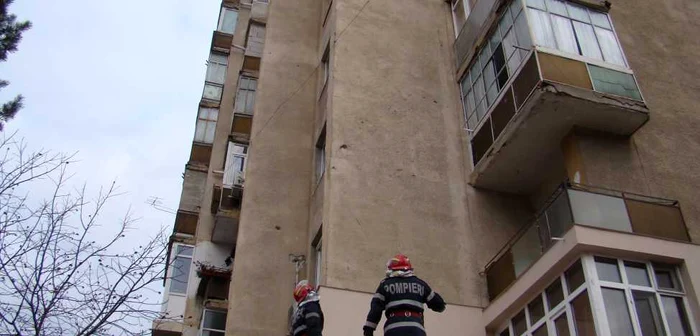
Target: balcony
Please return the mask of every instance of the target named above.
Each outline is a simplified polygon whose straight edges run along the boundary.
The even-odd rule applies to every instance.
[[[266,23],[268,14],[268,0],[253,0],[251,6],[251,20],[253,20],[262,23]]]
[[[532,222],[519,231],[489,263],[486,267],[486,272],[489,296],[492,301],[507,289],[551,247],[567,233],[574,225],[585,226],[675,241],[691,242],[678,202],[664,199],[578,185],[563,185],[554,194]]]
[[[243,194],[243,186],[239,184],[228,187],[226,186],[222,187],[217,185],[214,186],[212,198],[211,211],[214,215],[214,226],[212,234],[212,242],[223,244],[235,244],[237,236],[239,223],[241,203]]]
[[[529,194],[546,178],[548,162],[544,160],[560,149],[561,141],[574,127],[578,127],[623,136],[630,136],[649,119],[649,112],[642,98],[634,77],[631,73],[613,69],[558,55],[556,51],[545,51],[540,48],[534,48],[523,56],[523,61],[502,86],[483,116],[471,132],[470,138],[474,168],[470,176],[470,183],[476,187],[518,194]]]

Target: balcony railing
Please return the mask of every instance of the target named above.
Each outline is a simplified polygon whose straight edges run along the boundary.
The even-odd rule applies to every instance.
[[[626,232],[673,240],[689,242],[690,240],[678,202],[664,199],[579,185],[565,184],[558,189],[531,223],[520,230],[488,264],[486,268],[489,295],[492,300],[505,290],[560,238],[574,225],[590,226],[610,230]]]

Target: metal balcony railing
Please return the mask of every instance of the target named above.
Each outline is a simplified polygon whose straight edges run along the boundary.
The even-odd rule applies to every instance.
[[[531,223],[521,229],[496,255],[486,266],[486,272],[489,296],[492,300],[507,289],[510,285],[545,253],[557,240],[565,235],[573,225],[590,226],[610,230],[626,232],[673,240],[689,242],[690,238],[678,202],[676,201],[580,185],[563,184],[553,195]]]

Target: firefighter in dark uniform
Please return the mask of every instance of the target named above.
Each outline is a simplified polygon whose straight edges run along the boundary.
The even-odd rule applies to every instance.
[[[322,336],[322,332],[324,323],[324,316],[319,303],[319,297],[314,288],[310,286],[306,280],[303,280],[298,283],[294,291],[294,298],[297,303],[297,309],[293,319],[289,336]]]
[[[382,312],[385,311],[386,321],[384,325],[384,336],[425,336],[426,332],[424,326],[423,305],[427,304],[428,308],[437,312],[444,312],[446,304],[440,295],[432,290],[426,282],[415,276],[409,259],[404,255],[398,254],[387,262],[386,278],[382,280],[371,301],[371,307],[365,324],[363,328],[365,336],[372,336],[381,318]]]

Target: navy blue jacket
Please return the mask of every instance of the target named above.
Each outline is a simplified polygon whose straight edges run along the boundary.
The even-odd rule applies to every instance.
[[[303,335],[310,336],[322,336],[322,333],[324,321],[324,316],[318,301],[310,301],[302,304],[298,309],[294,318],[292,328],[292,336],[299,336]]]

